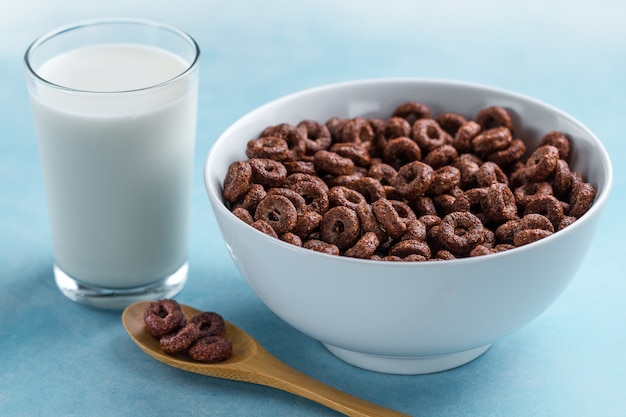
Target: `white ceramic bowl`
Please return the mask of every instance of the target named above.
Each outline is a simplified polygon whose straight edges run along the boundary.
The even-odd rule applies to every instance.
[[[518,94],[480,85],[429,79],[381,79],[351,82],[314,88],[284,97],[258,108],[239,119],[220,136],[209,153],[205,169],[206,189],[226,245],[239,270],[262,301],[283,320],[304,333],[320,341],[337,357],[358,367],[386,373],[414,374],[441,371],[467,363],[485,352],[493,342],[525,326],[548,308],[562,292],[577,272],[592,242],[612,184],[612,168],[606,151],[594,134],[572,117],[546,104]],[[516,134],[533,149],[541,136],[551,130],[560,130],[570,135],[573,142],[570,165],[598,189],[596,201],[590,210],[571,226],[543,240],[499,254],[441,262],[381,262],[328,255],[300,248],[270,237],[241,222],[225,206],[221,195],[224,176],[230,162],[245,159],[246,141],[256,137],[267,126],[285,122],[295,124],[304,119],[326,120],[332,117],[389,117],[397,104],[412,100],[426,103],[435,115],[445,112],[455,112],[473,118],[480,109],[494,105],[503,106],[511,112],[516,126]]]

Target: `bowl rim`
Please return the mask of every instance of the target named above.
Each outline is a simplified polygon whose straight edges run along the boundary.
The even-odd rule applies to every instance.
[[[406,268],[435,267],[453,264],[457,265],[488,261],[503,257],[514,256],[525,251],[534,251],[556,239],[560,239],[581,227],[593,217],[598,216],[605,206],[613,186],[613,168],[608,152],[598,137],[584,124],[576,118],[555,106],[533,97],[507,89],[479,83],[441,78],[415,77],[384,77],[380,78],[368,78],[330,83],[303,89],[278,97],[252,109],[235,120],[218,136],[211,146],[205,159],[203,170],[205,187],[213,210],[219,210],[224,215],[242,223],[226,206],[211,179],[211,161],[216,158],[217,150],[232,132],[238,129],[240,124],[271,107],[305,96],[339,88],[349,88],[361,86],[405,84],[420,84],[432,86],[458,87],[485,91],[507,96],[518,101],[525,101],[544,108],[574,123],[592,139],[603,161],[606,180],[598,191],[594,202],[588,211],[571,225],[547,237],[531,243],[505,251],[481,256],[460,258],[444,261],[406,262],[393,262],[394,267]],[[384,266],[390,262],[333,255],[302,248],[272,237],[248,225],[249,231],[262,235],[271,242],[284,248],[318,257],[344,262],[353,262]]]

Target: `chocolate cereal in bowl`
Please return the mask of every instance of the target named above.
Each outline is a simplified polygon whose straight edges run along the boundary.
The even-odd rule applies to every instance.
[[[552,304],[576,274],[591,244],[612,184],[612,169],[606,150],[592,132],[570,116],[540,101],[496,88],[451,81],[420,79],[384,79],[349,82],[311,89],[280,98],[245,115],[223,133],[210,150],[205,167],[205,186],[223,237],[236,266],[260,299],[287,323],[324,344],[337,358],[366,369],[388,373],[417,374],[441,371],[465,364],[484,353],[494,342],[528,324]]]

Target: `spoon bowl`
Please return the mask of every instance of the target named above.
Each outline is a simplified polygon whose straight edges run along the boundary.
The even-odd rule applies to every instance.
[[[208,376],[257,384],[282,390],[309,399],[348,416],[361,417],[398,417],[406,415],[363,400],[329,386],[302,373],[280,361],[263,348],[254,338],[233,324],[226,322],[226,337],[233,342],[233,353],[229,359],[216,363],[201,363],[183,355],[168,355],[163,352],[157,339],[148,332],[143,321],[143,312],[150,301],[144,301],[127,306],[122,315],[123,325],[131,338],[144,352],[158,361],[183,370]],[[181,304],[182,310],[188,318],[200,313],[197,309]]]

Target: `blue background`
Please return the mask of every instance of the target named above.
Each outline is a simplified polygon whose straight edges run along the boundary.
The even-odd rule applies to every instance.
[[[307,374],[354,395],[414,416],[623,416],[626,412],[626,284],[624,280],[625,193],[626,47],[626,3],[615,1],[522,1],[509,4],[493,0],[428,2],[391,0],[243,1],[177,0],[83,2],[71,0],[0,0],[0,415],[25,416],[89,415],[332,416],[338,414],[315,403],[266,387],[204,377],[169,368],[145,356],[127,337],[117,312],[100,311],[75,304],[61,296],[53,281],[49,225],[21,58],[32,39],[60,25],[88,18],[122,16],[154,19],[180,27],[195,37],[202,49],[201,87],[190,243],[190,278],[177,300],[200,308],[219,311],[230,321],[247,330],[274,355]],[[261,303],[236,270],[222,242],[202,182],[202,165],[212,143],[233,121],[264,102],[301,89],[346,80],[395,76],[437,77],[487,84],[529,95],[560,108],[582,121],[604,142],[616,169],[613,192],[598,235],[581,269],[558,301],[526,328],[495,343],[485,355],[465,366],[438,374],[415,376],[384,375],[355,368],[333,357],[321,345],[282,322]]]

